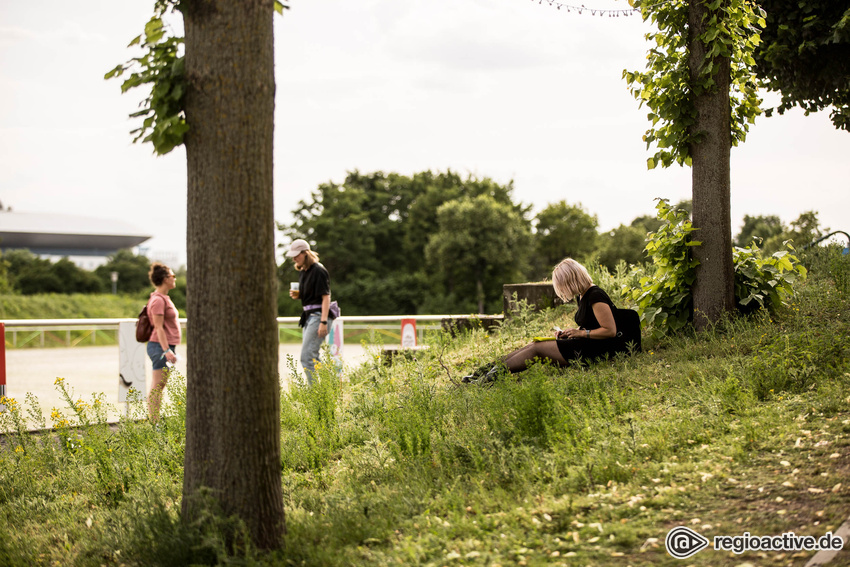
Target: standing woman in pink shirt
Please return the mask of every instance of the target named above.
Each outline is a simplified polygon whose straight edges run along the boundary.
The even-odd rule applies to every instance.
[[[147,352],[153,363],[153,373],[151,391],[148,399],[149,413],[151,420],[158,420],[163,389],[165,388],[167,376],[164,370],[169,363],[174,364],[177,360],[175,350],[181,339],[181,331],[178,319],[178,311],[168,294],[170,290],[176,288],[176,277],[172,270],[163,264],[156,262],[151,265],[149,272],[149,279],[156,289],[151,294],[147,306],[147,312],[154,328],[147,344]]]

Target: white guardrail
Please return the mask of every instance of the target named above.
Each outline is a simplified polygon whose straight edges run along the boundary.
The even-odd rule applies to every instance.
[[[98,343],[98,332],[106,342],[117,344],[117,333],[121,322],[135,322],[136,318],[103,318],[99,319],[34,319],[0,320],[5,326],[5,343],[8,348],[60,346],[72,347]],[[369,342],[374,342],[378,335],[383,339],[392,339],[397,342],[401,342],[401,321],[411,319],[416,321],[417,342],[422,341],[424,331],[440,329],[443,319],[461,320],[478,318],[478,315],[383,315],[379,316],[341,316],[338,320],[344,323],[345,337],[352,338],[361,337],[368,333]],[[301,332],[298,326],[299,317],[278,317],[279,336],[288,335],[300,338]],[[187,328],[187,318],[180,318],[182,328]]]

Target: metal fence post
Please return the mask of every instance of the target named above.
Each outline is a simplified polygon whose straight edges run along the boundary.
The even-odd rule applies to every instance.
[[[5,324],[0,321],[0,398],[5,397],[6,391],[6,372],[5,349]],[[0,412],[4,412],[6,408],[4,404],[0,404]]]

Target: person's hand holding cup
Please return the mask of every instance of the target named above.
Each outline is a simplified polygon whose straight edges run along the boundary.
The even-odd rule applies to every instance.
[[[299,297],[299,292],[300,286],[299,282],[291,282],[290,285],[290,289],[289,294],[292,299],[298,299]]]

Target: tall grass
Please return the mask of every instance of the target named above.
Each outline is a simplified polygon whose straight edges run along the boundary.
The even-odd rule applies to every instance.
[[[483,362],[498,357],[573,315],[571,306],[513,317],[493,336],[476,330],[457,336],[431,335],[428,349],[384,364],[377,355],[342,381],[333,366],[321,367],[314,387],[295,383],[281,398],[282,473],[288,530],[285,550],[271,553],[225,547],[224,535],[240,525],[211,513],[194,524],[182,523],[179,514],[186,382],[174,378],[161,427],[127,418],[116,430],[105,428],[93,402],[75,403],[72,415],[51,415],[57,435],[37,437],[22,432],[26,424],[46,421],[17,404],[1,418],[8,434],[0,451],[0,524],[15,527],[0,542],[0,564],[149,565],[226,564],[251,565],[395,565],[680,564],[664,552],[663,537],[672,526],[686,524],[706,535],[750,532],[774,536],[788,531],[819,536],[843,522],[850,499],[843,473],[850,464],[850,315],[847,290],[837,284],[850,270],[844,259],[829,255],[809,258],[811,276],[789,308],[773,316],[762,314],[725,320],[703,333],[645,340],[644,352],[585,367],[561,369],[543,363],[487,387],[460,387],[457,378]],[[708,549],[687,561],[696,565],[803,564],[811,554],[728,557]],[[628,274],[595,274],[599,284],[613,289]],[[145,415],[142,403],[132,404],[136,417]]]

